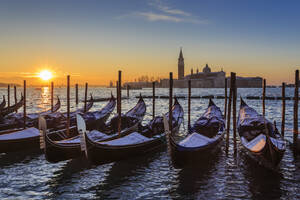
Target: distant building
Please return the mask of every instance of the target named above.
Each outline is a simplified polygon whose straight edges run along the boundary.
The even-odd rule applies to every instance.
[[[220,87],[224,87],[225,78],[226,74],[223,70],[216,72],[212,72],[210,67],[209,67],[207,63],[204,68],[203,67],[202,72],[198,72],[200,71],[197,69],[197,73],[192,73],[189,75],[185,76],[185,80],[191,80],[192,84],[192,87],[199,87],[208,88],[212,87],[216,88]]]
[[[131,88],[129,89],[144,88],[148,88],[152,87],[152,82],[138,81],[140,82],[127,82],[122,85],[125,87],[127,87],[127,85]]]
[[[241,77],[237,76],[236,79],[236,81],[237,87],[242,88],[261,88],[263,83],[263,79],[260,77]],[[230,77],[228,77],[227,81],[229,88],[230,86]]]
[[[173,79],[173,86],[176,88],[184,88],[188,87],[188,80],[191,80],[192,88],[223,88],[225,85],[226,72],[223,71],[222,67],[220,71],[213,72],[207,63],[200,73],[197,67],[195,74],[192,68],[191,73],[185,76],[184,73],[184,59],[182,49],[181,47],[178,60],[178,79]],[[237,77],[236,80],[237,87],[244,88],[261,88],[263,79],[260,77]],[[126,83],[132,86],[145,87],[151,87],[151,83],[145,82],[133,82],[131,83]],[[169,79],[161,79],[157,86],[158,87],[169,87]],[[228,79],[228,87],[230,84],[230,76]]]
[[[180,80],[184,79],[184,60],[182,52],[182,48],[181,47],[179,56],[178,61],[178,80]]]
[[[113,87],[113,81],[110,81],[109,87]]]

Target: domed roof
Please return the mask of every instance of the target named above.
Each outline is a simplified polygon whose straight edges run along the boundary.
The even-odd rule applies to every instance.
[[[206,65],[203,69],[203,72],[206,73],[210,73],[211,71],[210,67],[209,67],[207,63]]]

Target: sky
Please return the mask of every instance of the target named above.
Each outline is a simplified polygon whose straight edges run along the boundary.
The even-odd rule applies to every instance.
[[[132,81],[136,78],[143,75],[158,77],[168,77],[169,72],[173,72],[177,78],[177,64],[180,47],[182,47],[185,60],[185,74],[190,73],[191,68],[202,70],[205,64],[209,64],[213,71],[218,71],[222,68],[228,75],[232,72],[236,72],[238,76],[260,76],[267,79],[267,83],[272,84],[290,83],[294,81],[294,72],[300,65],[300,1],[254,0],[119,0],[53,0],[49,1],[33,0],[1,0],[0,8],[0,82],[9,82],[22,83],[23,79],[29,80],[27,84],[38,84],[42,81],[35,77],[38,72],[44,69],[48,69],[54,72],[54,82],[60,84],[66,83],[66,75],[71,75],[71,83],[101,85],[107,85],[109,81],[117,79],[118,70],[122,70],[123,81]]]

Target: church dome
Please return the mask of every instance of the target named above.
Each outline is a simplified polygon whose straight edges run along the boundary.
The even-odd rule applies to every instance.
[[[207,63],[206,65],[203,69],[203,72],[206,73],[210,73],[211,71],[210,67],[209,67]]]

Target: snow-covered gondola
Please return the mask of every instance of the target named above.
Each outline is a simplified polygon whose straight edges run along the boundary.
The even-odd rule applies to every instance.
[[[257,113],[257,111],[250,107],[241,99],[241,103],[240,108],[238,122],[238,130],[240,138],[241,145],[248,155],[262,166],[273,169],[277,167],[281,160],[285,151],[286,147],[285,141],[282,136],[279,132],[277,128],[275,122],[274,124],[269,121],[263,116]]]
[[[83,135],[82,140],[82,144],[86,153],[87,158],[94,164],[100,164],[107,163],[140,155],[144,155],[147,153],[157,150],[166,145],[164,125],[162,117],[157,117],[151,120],[147,126],[138,131],[133,132],[124,136],[116,136],[113,138],[106,139],[98,141],[91,137],[86,132],[83,127],[82,133]],[[183,120],[183,110],[181,106],[175,97],[175,102],[172,109],[173,119],[173,131],[178,132],[180,126]]]
[[[207,109],[188,131],[188,136],[179,142],[176,142],[174,135],[168,131],[168,143],[171,156],[172,160],[176,166],[180,166],[197,162],[197,161],[206,162],[209,158],[215,151],[219,149],[220,144],[223,138],[225,131],[225,122],[220,108],[216,106],[210,98],[209,104]]]
[[[50,162],[57,162],[78,157],[82,155],[80,144],[80,136],[78,135],[68,139],[58,141],[54,141],[49,138],[47,134],[43,134],[43,140],[41,140],[45,145],[44,151],[46,159]],[[146,106],[142,98],[140,99],[134,108],[133,108],[124,115],[122,117],[122,122],[125,124],[121,126],[123,135],[124,134],[130,131],[137,129],[138,124],[141,122],[145,114]],[[105,138],[114,137],[116,134],[118,117],[114,116],[107,124],[99,123],[95,131],[95,127],[96,126],[92,127],[87,123],[87,130],[93,130],[89,132],[89,136],[96,140],[100,140]],[[106,107],[105,110],[113,110],[110,102]],[[77,127],[80,128],[80,123],[77,122]],[[82,122],[88,122],[83,115],[84,121]],[[115,107],[115,101],[113,105]]]
[[[18,126],[7,130],[1,131],[0,132],[0,153],[12,152],[29,149],[39,149],[39,145],[40,143],[39,139],[40,133],[39,129],[33,125],[35,124],[30,123],[26,123],[27,127],[27,128],[23,129],[17,124]],[[65,121],[58,117],[53,119],[57,121],[54,124],[52,120],[52,124],[51,128],[54,130],[58,130],[60,126],[60,125],[65,124]],[[57,140],[64,139],[65,135],[62,135],[60,131],[55,132],[53,131],[51,135],[48,136],[53,140]],[[76,126],[71,126],[71,133],[76,132],[73,130],[76,130]],[[58,111],[47,115],[42,115],[45,117],[51,115],[57,115]],[[93,105],[92,101],[89,104]],[[91,106],[87,107],[90,108]],[[61,113],[60,115],[57,116],[61,116]],[[32,121],[35,122],[35,120]]]
[[[22,96],[20,100],[20,101],[13,105],[8,107],[6,107],[0,110],[0,118],[2,118],[9,114],[14,112],[16,111],[23,106],[24,102],[24,97]]]
[[[11,113],[2,120],[0,124],[0,130],[6,130],[15,128],[19,128],[24,126],[24,120],[23,113]],[[49,115],[49,114],[57,112],[60,108],[61,107],[61,103],[59,97],[57,97],[57,103],[53,106],[53,110],[49,109],[45,111],[38,113],[32,113],[26,114],[26,120],[27,124],[26,125],[27,127],[31,127],[33,126],[37,127],[38,117],[41,116]]]

